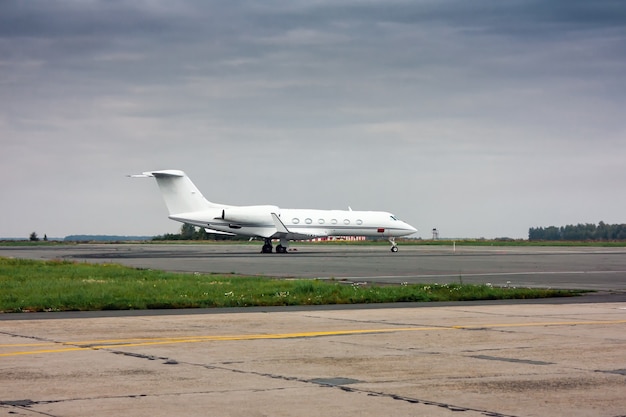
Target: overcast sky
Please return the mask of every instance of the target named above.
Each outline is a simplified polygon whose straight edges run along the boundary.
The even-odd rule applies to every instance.
[[[230,204],[274,204],[286,208],[388,210],[419,229],[418,235],[428,239],[436,226],[442,237],[527,238],[530,227],[587,223],[626,223],[626,2],[619,0],[424,0],[410,1],[370,0],[173,1],[1,0],[0,9],[0,237],[28,237],[32,231],[55,238],[73,234],[153,235],[179,231],[181,225],[169,219],[154,179],[129,179],[125,175],[160,169],[184,169],[209,200]]]

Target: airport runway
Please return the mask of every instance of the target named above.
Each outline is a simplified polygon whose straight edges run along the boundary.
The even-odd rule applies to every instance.
[[[623,249],[557,248],[456,248],[404,247],[395,255],[383,247],[298,247],[298,253],[263,255],[251,245],[75,245],[58,247],[0,248],[0,255],[41,259],[63,258],[183,271],[218,272],[311,277],[331,277],[382,282],[435,281],[456,280],[485,282],[600,289],[618,295],[600,303],[571,299],[566,303],[484,302],[383,306],[272,308],[219,310],[94,313],[52,313],[0,314],[0,416],[8,416],[192,416],[379,416],[383,415],[528,417],[544,415],[626,417],[626,354],[625,253]]]
[[[285,254],[261,254],[259,242],[252,244],[233,245],[229,244],[210,245],[204,244],[177,245],[167,244],[108,244],[29,247],[0,247],[0,256],[11,256],[38,259],[70,259],[94,262],[112,262],[138,267],[172,271],[230,273],[254,275],[332,279],[396,284],[405,282],[412,283],[489,283],[502,286],[535,287],[626,291],[626,248],[496,247],[461,247],[415,246],[401,245],[399,253],[391,253],[386,246],[330,245],[291,245],[296,251]]]

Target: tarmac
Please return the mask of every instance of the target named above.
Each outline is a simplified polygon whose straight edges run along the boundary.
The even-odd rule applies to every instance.
[[[626,302],[624,295],[623,251],[580,249],[578,254],[559,254],[557,248],[540,253],[502,253],[502,248],[467,256],[463,268],[483,266],[474,274],[491,274],[493,270],[527,273],[538,257],[537,274],[513,276],[549,284],[552,277],[560,284],[572,281],[602,290],[595,295],[561,302],[477,302],[418,305],[346,306],[98,313],[33,313],[0,315],[0,416],[153,416],[352,416],[406,415],[411,416],[626,416]],[[178,270],[178,266],[191,263],[191,269],[221,265],[225,257],[237,268],[257,266],[261,273],[282,259],[287,261],[286,275],[301,261],[304,270],[332,268],[332,256],[354,266],[371,256],[384,268],[385,262],[406,265],[389,274],[379,271],[353,275],[357,280],[388,276],[413,277],[428,274],[410,267],[420,260],[447,273],[449,262],[459,256],[407,250],[394,254],[352,248],[340,253],[269,255],[257,254],[254,247],[230,247],[222,257],[219,249],[188,248],[189,252],[168,248],[155,250],[135,244],[133,248],[97,246],[89,248],[69,247],[51,254],[45,249],[32,252],[13,250],[11,256],[84,259],[112,262],[101,254],[118,251],[125,262],[151,266],[167,260]],[[503,269],[502,255],[516,262]],[[336,274],[348,277],[350,271],[337,267]],[[494,279],[495,275],[476,275],[476,279]],[[207,252],[208,260],[193,254]],[[564,259],[579,261],[556,265]],[[0,256],[7,256],[6,248],[0,248]],[[232,259],[243,259],[242,267]],[[396,255],[404,253],[404,263]]]
[[[66,259],[84,262],[117,263],[135,267],[184,272],[217,273],[343,280],[351,282],[373,282],[383,284],[418,283],[470,283],[525,287],[546,287],[576,289],[626,291],[626,247],[509,247],[487,246],[477,247],[455,246],[416,246],[399,244],[399,252],[392,254],[387,246],[339,245],[310,244],[306,245],[292,244],[289,254],[260,254],[260,241],[249,244],[90,244],[47,246],[0,246],[0,256],[39,259]]]

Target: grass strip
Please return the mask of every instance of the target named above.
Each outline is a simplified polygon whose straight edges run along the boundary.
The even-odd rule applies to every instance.
[[[95,264],[56,260],[46,261],[6,258],[0,257],[0,312],[69,311],[229,307],[342,304],[365,303],[417,302],[560,297],[578,295],[579,291],[531,288],[496,287],[488,285],[446,284],[418,284],[390,286],[347,284],[336,281],[305,279],[285,279],[196,273],[192,274],[175,273],[126,267],[116,264]]]

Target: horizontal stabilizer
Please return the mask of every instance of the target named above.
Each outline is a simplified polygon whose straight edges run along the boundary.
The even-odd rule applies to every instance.
[[[158,178],[171,177],[184,177],[186,176],[184,172],[179,170],[161,170],[159,171],[149,171],[141,173],[142,174],[129,175],[129,177],[134,178],[145,178],[154,177]]]

